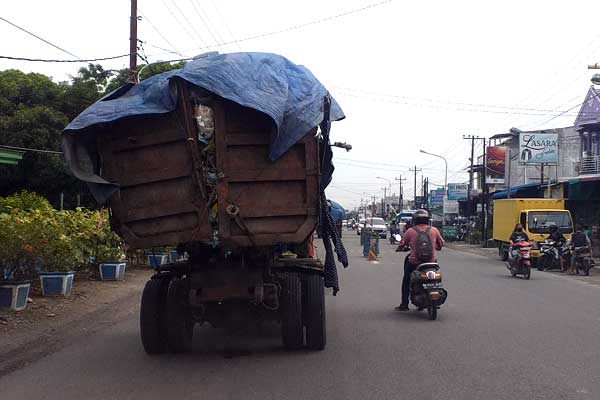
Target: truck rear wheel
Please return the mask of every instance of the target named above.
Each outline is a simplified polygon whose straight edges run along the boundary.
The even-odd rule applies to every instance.
[[[140,312],[140,331],[142,344],[147,354],[160,354],[166,352],[167,348],[167,337],[165,315],[165,308],[166,294],[168,282],[160,279],[151,279],[146,284],[142,294]]]
[[[304,315],[304,324],[306,328],[306,344],[309,349],[318,351],[324,349],[326,344],[326,320],[325,305],[324,284],[323,277],[319,275],[306,275],[303,280],[303,303],[302,308]]]
[[[301,348],[303,344],[302,302],[302,287],[300,279],[297,275],[287,274],[282,279],[281,309],[282,333],[282,339],[284,347],[290,350],[295,350]]]
[[[193,331],[194,323],[191,317],[188,304],[187,297],[188,292],[185,284],[181,279],[175,278],[169,284],[166,297],[166,313],[168,346],[170,351],[176,353],[181,353],[187,351],[191,346],[193,335]]]

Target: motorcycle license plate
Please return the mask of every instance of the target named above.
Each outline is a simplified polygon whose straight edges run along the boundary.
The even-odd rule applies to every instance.
[[[438,282],[435,282],[431,283],[424,283],[423,286],[425,289],[440,288],[442,287],[442,284]]]

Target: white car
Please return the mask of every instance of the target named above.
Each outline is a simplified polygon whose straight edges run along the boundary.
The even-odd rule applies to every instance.
[[[387,226],[385,220],[382,218],[375,217],[371,218],[367,218],[367,227],[371,229],[375,232],[378,233],[380,238],[386,238],[387,236]]]
[[[357,235],[360,235],[361,233],[362,228],[366,220],[364,219],[366,218],[360,218],[357,227]]]

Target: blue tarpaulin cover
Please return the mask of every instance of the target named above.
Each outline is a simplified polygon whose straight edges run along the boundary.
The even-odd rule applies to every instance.
[[[279,55],[264,53],[232,53],[197,59],[189,62],[181,69],[171,71],[148,78],[124,92],[108,95],[85,110],[65,128],[65,132],[80,131],[95,125],[115,121],[129,116],[166,113],[176,109],[176,94],[170,87],[169,83],[172,78],[179,77],[195,85],[236,103],[262,112],[270,116],[277,126],[278,134],[271,148],[270,157],[274,160],[278,158],[303,137],[308,131],[323,121],[323,99],[328,93],[326,89],[307,68],[293,63]],[[332,99],[331,120],[336,121],[344,118],[343,112],[337,103]]]
[[[183,68],[156,75],[137,84],[122,87],[93,104],[76,117],[65,129],[63,143],[66,160],[77,177],[91,184],[92,191],[98,200],[106,200],[109,193],[105,190],[98,191],[100,185],[111,185],[91,171],[84,171],[83,164],[90,165],[89,157],[82,157],[79,136],[91,130],[127,117],[166,113],[176,110],[177,94],[172,83],[173,78],[179,78],[233,102],[262,112],[271,117],[277,127],[277,135],[270,147],[270,158],[275,161],[303,137],[309,131],[323,121],[323,99],[329,93],[307,68],[293,63],[282,56],[266,53],[231,53],[196,59],[187,63]],[[331,98],[330,121],[344,119],[344,114],[337,102]]]
[[[336,202],[331,200],[328,201],[331,203],[330,212],[330,213],[335,223],[340,223],[343,219],[346,213],[346,211],[343,206]]]

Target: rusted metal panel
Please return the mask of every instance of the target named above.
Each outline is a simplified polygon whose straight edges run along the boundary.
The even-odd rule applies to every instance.
[[[202,150],[204,145],[198,143],[197,129],[188,90],[180,81],[178,87],[180,98],[178,110],[172,114],[131,118],[114,124],[110,133],[101,136],[98,142],[102,167],[102,177],[119,184],[120,190],[110,199],[113,225],[132,247],[143,248],[197,241],[209,241],[214,237],[209,221],[208,199],[210,190],[206,185],[206,174]],[[268,158],[269,147],[274,135],[272,120],[264,114],[217,97],[202,98],[202,104],[211,106],[214,118],[217,180],[216,189],[218,209],[218,236],[220,241],[239,246],[268,246],[283,243],[302,243],[313,231],[317,222],[319,202],[319,166],[316,128],[274,163]]]

